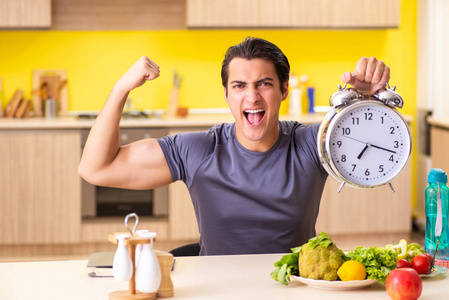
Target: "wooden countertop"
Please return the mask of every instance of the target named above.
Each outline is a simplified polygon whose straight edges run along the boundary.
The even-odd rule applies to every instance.
[[[153,118],[122,118],[120,125],[123,128],[207,128],[218,124],[235,122],[232,114],[196,114],[185,117],[177,117],[171,118],[167,117]],[[57,129],[82,129],[91,128],[94,122],[94,119],[80,119],[76,117],[59,117],[54,119],[36,118],[15,119],[5,118],[0,118],[0,130],[34,130]],[[279,120],[294,120],[306,124],[320,123],[325,115],[321,113],[310,114],[297,116],[281,115]],[[403,116],[409,123],[414,119],[410,116]],[[449,127],[449,123],[446,121],[447,126]]]
[[[231,114],[198,114],[196,115],[189,115],[186,117],[179,117],[171,118],[167,117],[155,118],[122,118],[120,125],[123,128],[137,128],[141,127],[150,128],[181,128],[210,127],[222,123],[235,122]],[[76,129],[91,128],[94,122],[92,119],[79,119],[76,117],[59,117],[54,119],[36,118],[15,119],[5,118],[0,118],[0,130],[16,130],[20,129],[27,130],[56,129]],[[317,123],[321,121],[324,115],[318,114],[312,114],[294,117],[283,115],[279,116],[281,120],[295,120],[307,124]]]
[[[445,118],[439,117],[441,118],[435,117],[430,116],[429,118],[428,116],[428,122],[433,126],[441,127],[444,128],[449,129],[449,118]]]
[[[178,257],[171,277],[174,285],[174,297],[167,299],[194,299],[198,300],[245,299],[341,299],[349,300],[354,299],[389,299],[384,285],[377,283],[369,287],[357,290],[343,291],[333,291],[313,288],[298,282],[291,282],[287,287],[275,281],[270,277],[274,262],[281,258],[283,254],[265,254],[257,255],[210,256],[200,257]],[[59,299],[72,300],[107,299],[110,292],[118,290],[128,290],[128,282],[119,282],[112,278],[92,278],[87,275],[89,271],[86,267],[87,260],[73,261],[0,263],[0,281],[2,285],[0,292],[0,299]],[[420,300],[446,299],[449,292],[449,274],[445,273],[429,278],[423,278],[423,291]]]

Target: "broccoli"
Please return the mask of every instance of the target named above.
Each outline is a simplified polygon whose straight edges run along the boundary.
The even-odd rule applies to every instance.
[[[330,281],[333,281],[338,279],[337,271],[344,261],[344,253],[332,243],[321,243],[316,245],[310,242],[303,245],[299,254],[298,261],[299,269],[299,273],[301,277],[309,278],[317,280],[322,279]]]
[[[342,250],[337,248],[326,233],[321,232],[319,236],[309,239],[309,242],[301,246],[291,249],[292,253],[285,255],[273,265],[277,268],[271,273],[271,277],[275,280],[280,282],[285,285],[288,285],[291,275],[315,279],[323,279],[331,281],[338,280],[337,271],[346,258]]]

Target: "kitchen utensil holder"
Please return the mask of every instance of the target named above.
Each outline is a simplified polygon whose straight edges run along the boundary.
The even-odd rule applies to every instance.
[[[109,300],[128,299],[151,300],[158,298],[163,298],[172,297],[174,294],[174,289],[171,277],[171,269],[173,264],[174,258],[172,254],[156,250],[155,251],[161,270],[161,283],[157,292],[153,293],[143,293],[136,290],[135,273],[135,258],[136,246],[139,244],[145,244],[150,243],[149,239],[142,238],[138,236],[132,235],[124,240],[125,245],[127,245],[132,262],[133,270],[133,274],[129,282],[129,289],[116,291],[109,293]],[[108,239],[111,243],[116,244],[118,243],[116,236],[120,234],[128,234],[125,232],[108,234]]]

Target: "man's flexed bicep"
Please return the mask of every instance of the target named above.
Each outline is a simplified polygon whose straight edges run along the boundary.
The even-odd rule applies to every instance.
[[[171,174],[160,146],[156,139],[144,139],[121,147],[113,161],[105,168],[97,172],[93,178],[91,183],[98,185],[107,186],[130,189],[151,189],[169,184],[173,181]]]
[[[127,98],[130,92],[146,82],[158,78],[160,73],[159,66],[147,57],[143,56],[120,78],[114,86],[105,104],[90,131],[78,169],[79,174],[87,181],[97,185],[127,188],[145,189],[163,185],[171,181],[170,173],[157,140],[143,140],[121,148],[119,136],[121,115]]]

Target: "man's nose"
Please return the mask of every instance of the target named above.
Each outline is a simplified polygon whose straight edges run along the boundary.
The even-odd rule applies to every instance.
[[[260,100],[260,96],[259,92],[256,87],[250,85],[246,93],[246,100],[251,102],[254,103]]]

